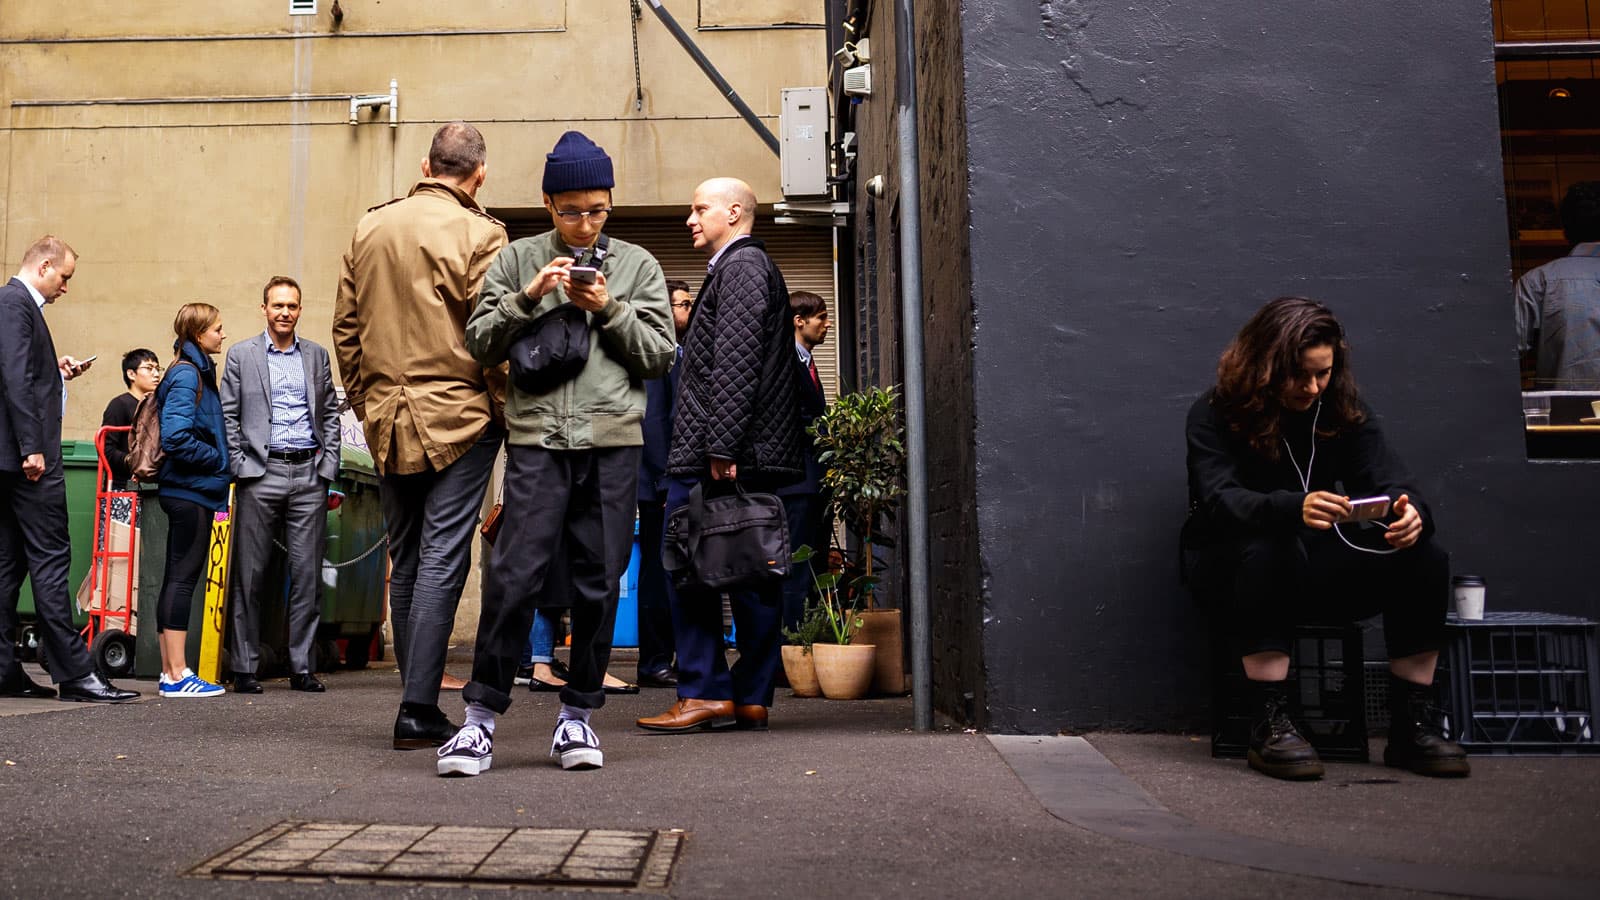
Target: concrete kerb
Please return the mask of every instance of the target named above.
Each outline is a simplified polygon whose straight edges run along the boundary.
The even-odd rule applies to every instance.
[[[1291,845],[1217,830],[1194,823],[1168,810],[1081,737],[993,735],[988,738],[1011,769],[1052,815],[1077,827],[1153,849],[1260,870],[1354,884],[1465,896],[1546,900],[1593,897],[1595,888],[1592,880],[1523,874],[1514,874],[1377,859]]]

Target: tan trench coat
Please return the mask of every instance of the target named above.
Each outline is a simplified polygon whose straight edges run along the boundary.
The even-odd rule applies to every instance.
[[[409,474],[445,468],[469,450],[492,422],[502,417],[505,381],[503,369],[486,371],[466,352],[464,327],[475,306],[487,269],[507,241],[504,226],[481,209],[472,197],[448,182],[423,178],[406,197],[371,209],[360,221],[344,258],[333,322],[334,349],[343,383],[356,415],[360,418],[379,474]]]

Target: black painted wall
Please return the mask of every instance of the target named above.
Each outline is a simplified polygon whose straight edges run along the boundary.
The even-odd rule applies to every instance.
[[[1207,0],[965,0],[959,18],[969,186],[971,323],[938,325],[970,339],[978,572],[968,573],[983,613],[981,723],[996,731],[1046,732],[1093,727],[1170,728],[1197,725],[1206,710],[1200,625],[1176,579],[1175,538],[1185,507],[1182,419],[1190,400],[1209,385],[1219,350],[1252,310],[1279,293],[1309,294],[1332,305],[1352,335],[1355,372],[1425,487],[1457,569],[1487,577],[1491,607],[1599,614],[1594,544],[1599,472],[1593,466],[1528,463],[1521,439],[1489,4],[1398,0]],[[953,333],[930,330],[929,342],[950,349]],[[943,543],[971,539],[934,523]],[[941,543],[935,558],[958,559],[965,554]],[[959,453],[944,465],[961,482]]]

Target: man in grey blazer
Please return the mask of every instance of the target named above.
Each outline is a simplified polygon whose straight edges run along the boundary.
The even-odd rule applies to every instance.
[[[228,351],[220,389],[231,470],[237,481],[232,532],[233,558],[230,589],[233,684],[235,693],[261,693],[256,671],[259,660],[259,615],[264,593],[263,577],[274,550],[274,539],[282,529],[288,553],[290,685],[295,691],[322,692],[325,688],[314,673],[313,647],[320,618],[321,568],[325,550],[327,489],[340,467],[340,432],[337,399],[332,384],[328,350],[295,334],[302,307],[300,288],[293,278],[273,275],[263,290],[264,334],[237,343]]]

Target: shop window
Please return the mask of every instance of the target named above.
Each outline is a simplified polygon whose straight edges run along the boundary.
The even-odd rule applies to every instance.
[[[1493,0],[1505,187],[1521,366],[1524,423],[1530,458],[1600,459],[1600,0]]]

